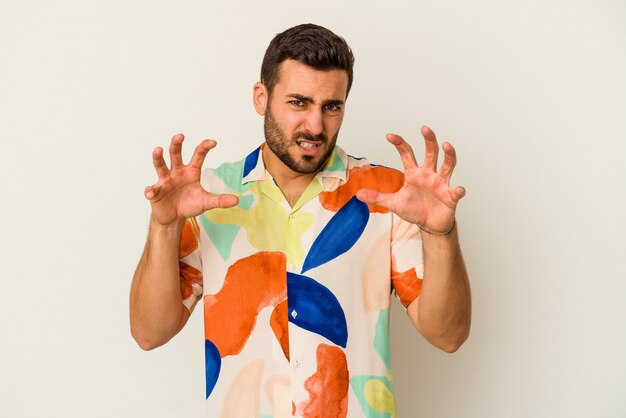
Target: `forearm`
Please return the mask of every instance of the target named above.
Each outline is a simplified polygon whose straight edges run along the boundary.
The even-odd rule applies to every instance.
[[[148,237],[144,251],[133,278],[130,297],[130,313],[131,333],[139,345],[144,349],[152,349],[165,343],[178,333],[188,318],[189,313],[182,303],[182,297],[180,289],[179,250],[179,244],[182,228],[182,221],[170,226],[160,226],[151,220]]]
[[[455,352],[467,338],[469,334],[471,318],[471,299],[469,282],[459,245],[457,227],[454,227],[453,231],[447,236],[430,235],[426,233],[422,234],[424,250],[424,276],[420,296],[414,303],[409,306],[409,314],[415,325],[429,342],[447,352]]]

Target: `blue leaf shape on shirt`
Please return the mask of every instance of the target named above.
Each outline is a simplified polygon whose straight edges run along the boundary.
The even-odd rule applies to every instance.
[[[287,277],[288,303],[288,320],[293,324],[324,337],[345,349],[348,335],[346,318],[343,309],[334,294],[327,288],[315,280],[306,276],[288,272]]]
[[[315,240],[312,245],[303,264],[302,273],[319,266],[335,258],[349,250],[357,241],[360,237],[366,226],[369,219],[369,210],[367,204],[359,200],[354,195],[347,203],[343,205],[335,215],[330,220]]]
[[[261,147],[258,147],[257,149],[252,152],[245,158],[243,174],[242,178],[244,178],[256,167],[258,160]]]
[[[216,384],[218,379],[221,367],[221,357],[219,352],[216,346],[209,340],[205,340],[205,364],[206,374],[205,372],[206,380],[206,398],[208,399]]]

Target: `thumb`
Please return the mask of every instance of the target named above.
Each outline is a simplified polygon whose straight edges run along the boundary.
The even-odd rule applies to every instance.
[[[237,205],[239,200],[237,196],[230,194],[217,195],[206,192],[203,197],[203,210],[205,211],[210,209],[219,208],[229,208]]]
[[[223,195],[219,195],[218,198],[218,207],[223,208],[229,208],[237,205],[239,201],[239,199],[236,195],[232,194],[225,194]]]
[[[369,189],[361,189],[357,191],[356,196],[357,198],[367,204],[374,205],[382,206],[388,209],[391,209],[391,194],[382,193],[375,190]]]

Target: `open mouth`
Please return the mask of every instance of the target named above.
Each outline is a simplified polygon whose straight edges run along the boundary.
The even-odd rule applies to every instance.
[[[299,146],[300,147],[306,150],[312,150],[320,147],[321,145],[321,143],[313,143],[301,141],[296,142]]]

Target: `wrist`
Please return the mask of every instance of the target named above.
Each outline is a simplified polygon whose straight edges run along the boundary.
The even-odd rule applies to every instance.
[[[152,213],[150,217],[149,228],[151,231],[168,233],[169,232],[173,232],[175,233],[180,232],[185,221],[185,218],[176,218],[174,221],[165,223],[159,222]]]
[[[416,224],[417,226],[421,231],[434,236],[447,236],[451,234],[455,228],[456,226],[456,218],[454,218],[451,226],[447,231],[443,232],[436,231],[430,230],[418,224]]]

